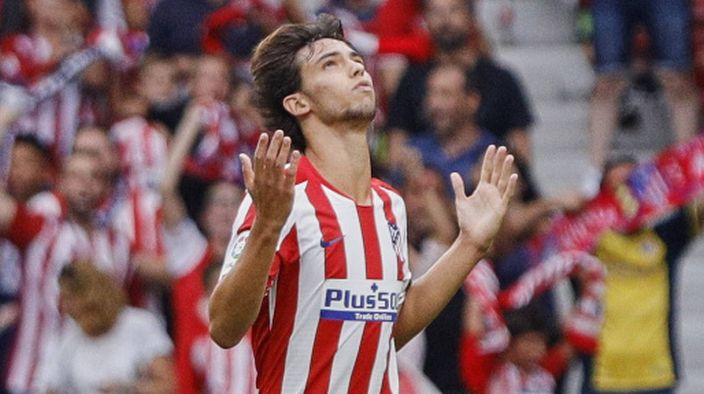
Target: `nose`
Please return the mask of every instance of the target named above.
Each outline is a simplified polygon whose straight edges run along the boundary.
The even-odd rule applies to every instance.
[[[364,65],[361,63],[353,60],[349,60],[350,64],[351,75],[354,77],[361,75],[364,73],[365,69]]]

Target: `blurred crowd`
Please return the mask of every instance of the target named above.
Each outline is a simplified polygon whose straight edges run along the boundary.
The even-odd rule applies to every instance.
[[[488,393],[563,392],[565,373],[579,363],[584,370],[582,392],[669,392],[676,387],[678,374],[673,332],[677,261],[695,235],[701,217],[696,199],[675,203],[667,213],[628,231],[594,231],[587,251],[558,254],[546,246],[557,219],[579,214],[592,201],[621,189],[638,163],[634,157],[610,154],[614,134],[625,122],[623,98],[630,86],[648,86],[662,93],[671,114],[672,141],[686,143],[699,131],[700,88],[704,83],[704,0],[593,0],[574,3],[578,31],[597,76],[590,102],[589,165],[582,190],[544,196],[534,178],[531,125],[535,119],[529,96],[515,73],[499,63],[476,15],[474,0],[0,0],[0,393],[256,393],[256,372],[250,339],[224,351],[208,337],[207,299],[217,280],[244,188],[238,154],[252,154],[260,133],[278,128],[258,112],[249,69],[250,52],[261,39],[285,22],[308,22],[324,11],[341,19],[347,40],[363,56],[375,82],[378,111],[370,137],[374,174],[403,192],[409,219],[408,238],[413,277],[426,272],[457,236],[450,172],[460,172],[469,188],[478,177],[478,161],[489,144],[505,144],[515,156],[520,190],[490,251],[443,312],[418,338],[400,351],[401,393]],[[575,293],[569,308],[560,307],[551,290],[560,283]],[[510,7],[501,16],[505,24],[512,22]]]

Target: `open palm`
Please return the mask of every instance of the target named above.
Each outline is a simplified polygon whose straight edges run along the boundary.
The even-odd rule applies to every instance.
[[[457,216],[460,232],[460,237],[464,237],[481,250],[487,251],[500,226],[514,192],[517,176],[513,171],[513,156],[508,154],[505,147],[497,148],[492,145],[487,148],[483,161],[480,179],[473,193],[469,197],[465,193],[464,183],[459,173],[451,173],[451,179],[454,191]]]

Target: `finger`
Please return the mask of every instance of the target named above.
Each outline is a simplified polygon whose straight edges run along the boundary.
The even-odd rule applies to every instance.
[[[253,169],[255,174],[263,170],[264,164],[264,160],[268,146],[269,136],[266,132],[261,133],[256,146],[254,154],[254,164]]]
[[[267,150],[266,157],[266,163],[267,167],[271,167],[275,166],[276,160],[282,144],[283,138],[283,131],[279,130],[276,130],[272,138]]]
[[[290,137],[286,136],[282,140],[282,145],[276,158],[275,164],[277,168],[283,168],[288,160],[291,146],[291,141]]]
[[[250,158],[245,154],[239,154],[239,158],[241,162],[245,188],[251,192],[254,182],[254,178],[255,174],[252,166],[252,162]]]
[[[484,156],[482,164],[481,173],[479,182],[490,182],[491,178],[491,168],[490,168],[493,163],[493,159],[496,151],[496,147],[494,145],[490,145],[487,149]]]
[[[508,184],[509,179],[512,173],[514,159],[513,155],[508,154],[505,158],[502,165],[500,177],[498,181],[497,187],[499,192],[503,194]]]
[[[292,187],[295,182],[297,171],[300,161],[301,155],[298,150],[294,150],[291,156],[291,160],[289,165],[285,171],[285,177],[286,187]]]
[[[515,174],[511,174],[509,179],[507,188],[506,189],[503,194],[502,199],[503,203],[507,205],[511,200],[513,197],[516,187],[518,176],[518,175],[514,173]]]
[[[450,176],[451,177],[451,181],[455,196],[455,198],[466,197],[465,190],[464,182],[461,176],[457,172],[453,172]]]
[[[498,148],[494,157],[493,165],[491,173],[491,178],[490,182],[494,185],[497,185],[500,178],[503,163],[507,154],[507,149],[503,146]]]

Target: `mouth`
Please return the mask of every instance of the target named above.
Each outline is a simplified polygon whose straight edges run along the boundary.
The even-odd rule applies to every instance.
[[[372,90],[372,86],[371,82],[367,81],[361,81],[354,86],[353,90],[361,90],[370,91]]]

